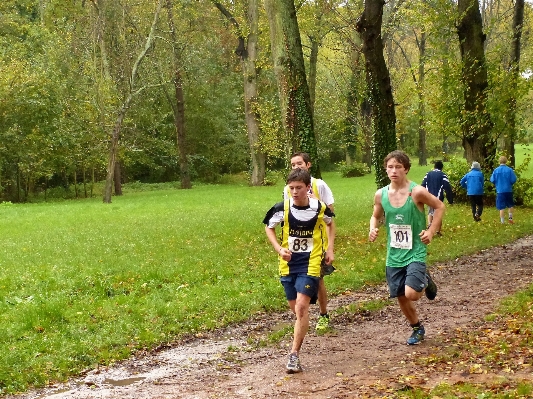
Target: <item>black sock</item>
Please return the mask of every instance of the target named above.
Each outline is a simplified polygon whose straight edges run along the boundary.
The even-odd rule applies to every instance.
[[[327,313],[324,314],[320,313],[320,317],[323,317],[324,316],[329,319],[329,314]]]
[[[415,324],[411,324],[409,325],[413,328],[418,328],[422,325],[420,324],[422,323],[418,322]]]

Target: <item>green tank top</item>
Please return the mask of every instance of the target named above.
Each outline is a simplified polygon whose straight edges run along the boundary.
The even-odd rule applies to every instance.
[[[409,189],[409,195],[403,206],[397,208],[392,206],[388,198],[389,186],[383,187],[381,193],[381,201],[385,214],[385,224],[387,228],[387,255],[386,266],[393,267],[403,267],[413,262],[420,262],[425,263],[427,251],[426,246],[421,240],[419,235],[425,227],[425,216],[424,212],[420,211],[414,202],[411,195],[413,189],[417,183],[411,182]]]

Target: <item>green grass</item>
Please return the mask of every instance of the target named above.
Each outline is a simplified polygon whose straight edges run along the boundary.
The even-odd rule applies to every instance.
[[[240,185],[198,186],[191,190],[127,191],[123,197],[113,197],[113,204],[102,204],[100,198],[84,200],[20,205],[0,203],[0,297],[0,386],[0,393],[12,393],[62,380],[96,364],[109,364],[129,356],[138,349],[148,348],[244,320],[259,312],[286,310],[287,306],[277,275],[276,255],[266,240],[262,220],[268,208],[281,198],[282,186],[280,181],[276,187],[249,187]],[[327,280],[328,291],[334,295],[384,281],[385,236],[372,244],[366,240],[375,187],[373,176],[345,179],[332,172],[323,175],[335,194],[337,221],[336,262],[337,272]],[[495,245],[506,243],[533,232],[533,209],[517,207],[514,226],[500,225],[496,209],[486,209],[483,222],[474,224],[466,204],[448,207],[442,236],[429,246],[429,263],[453,258]],[[414,166],[409,176],[419,183],[428,167]]]

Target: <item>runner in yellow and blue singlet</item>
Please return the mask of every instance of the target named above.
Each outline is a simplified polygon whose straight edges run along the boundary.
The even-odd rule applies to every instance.
[[[308,191],[311,186],[311,178],[307,170],[296,168],[290,173],[287,182],[290,192],[290,198],[276,204],[268,211],[263,221],[265,225],[265,232],[272,246],[278,254],[280,281],[284,288],[286,298],[291,309],[296,315],[293,341],[286,368],[288,373],[296,373],[302,371],[299,354],[303,341],[309,327],[309,305],[317,299],[321,270],[322,261],[329,263],[334,262],[334,250],[335,228],[332,210],[324,203],[314,198],[309,198]],[[278,241],[275,228],[282,223],[281,245]]]

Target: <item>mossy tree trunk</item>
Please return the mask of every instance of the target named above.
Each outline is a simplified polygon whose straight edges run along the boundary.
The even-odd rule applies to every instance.
[[[419,39],[417,35],[417,45],[419,52],[418,82],[416,82],[417,86],[418,102],[418,121],[419,143],[418,147],[419,153],[419,166],[427,166],[427,150],[426,135],[427,137],[425,118],[425,100],[424,96],[425,82],[425,60],[426,38],[426,33],[422,31]]]
[[[508,157],[513,168],[516,164],[514,143],[517,135],[516,128],[517,98],[516,100],[519,74],[521,37],[522,35],[524,16],[524,0],[516,0],[514,7],[514,12],[512,28],[512,38],[509,64],[507,70],[509,77],[508,81],[509,85],[507,92],[509,96],[506,106],[505,121],[506,119],[505,130],[502,135],[502,150]]]
[[[269,19],[272,57],[278,85],[283,126],[287,134],[288,152],[303,151],[309,153],[313,161],[312,165],[311,174],[317,178],[321,177],[319,165],[309,88],[307,82],[300,35],[295,8],[293,0],[265,0],[265,8]]]
[[[178,40],[174,21],[173,8],[173,0],[166,0],[166,5],[168,17],[169,32],[172,42],[172,55],[173,75],[174,99],[168,98],[173,110],[175,130],[176,130],[176,143],[179,155],[180,173],[180,187],[183,189],[191,189],[192,187],[188,159],[189,152],[187,142],[187,137],[185,123],[185,109],[184,86],[180,55],[180,50],[178,47]]]
[[[381,34],[384,0],[364,0],[364,10],[357,23],[356,28],[363,42],[362,50],[365,57],[366,80],[370,96],[372,115],[373,143],[372,162],[375,168],[377,186],[381,187],[386,185],[390,182],[383,166],[383,160],[387,154],[397,148],[395,125],[396,121],[395,109],[389,72],[385,60],[383,50],[383,42]]]
[[[496,153],[496,140],[492,133],[493,124],[486,106],[488,82],[487,75],[487,68],[484,51],[486,37],[483,31],[482,20],[478,0],[458,0],[459,23],[457,28],[458,32],[462,62],[462,79],[464,87],[464,105],[462,125],[462,140],[467,162],[479,161],[483,170],[491,170],[494,165],[494,160]]]
[[[241,59],[243,74],[244,100],[244,109],[251,159],[251,169],[250,184],[254,186],[259,186],[263,184],[266,176],[266,154],[261,147],[261,126],[260,128],[261,117],[258,104],[258,91],[257,82],[259,74],[257,66],[259,31],[259,7],[258,0],[247,0],[244,4],[244,8],[247,25],[244,30],[232,14],[226,8],[223,4],[217,1],[212,1],[215,6],[228,20],[233,26],[238,38],[238,46],[235,52]],[[245,30],[248,32],[245,38]]]
[[[257,85],[258,75],[258,69],[256,65],[258,53],[258,48],[259,30],[258,26],[259,20],[259,9],[258,0],[248,0],[246,13],[249,30],[246,40],[246,51],[241,55],[243,71],[244,83],[245,118],[247,127],[248,139],[251,151],[251,184],[255,186],[263,185],[266,174],[266,155],[260,145],[260,139],[261,133],[260,122],[261,118],[258,105],[258,89]]]

